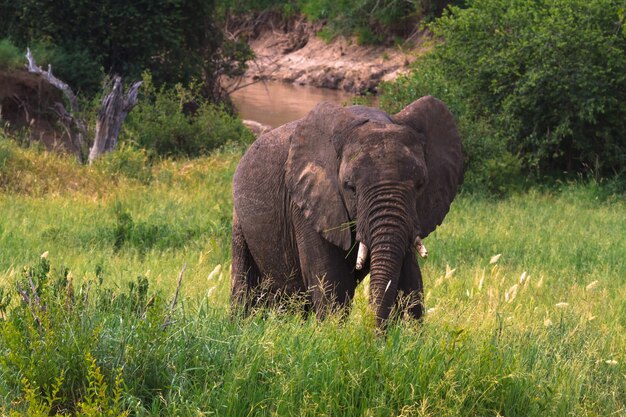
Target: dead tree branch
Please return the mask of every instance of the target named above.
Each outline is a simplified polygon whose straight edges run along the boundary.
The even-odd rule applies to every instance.
[[[102,154],[114,150],[116,146],[118,136],[122,125],[128,113],[136,105],[139,87],[141,86],[142,81],[135,82],[124,96],[121,76],[116,76],[113,78],[111,91],[103,98],[101,106],[98,112],[95,137],[93,145],[90,150],[89,159],[90,164]]]
[[[122,78],[118,76],[114,76],[111,89],[104,97],[97,117],[95,136],[92,147],[90,148],[88,160],[90,164],[102,154],[115,149],[121,127],[127,115],[137,103],[138,91],[143,81],[135,82],[124,96]],[[29,47],[26,56],[28,63],[28,71],[38,75],[63,92],[70,105],[70,112],[67,112],[61,103],[55,104],[55,110],[67,128],[71,122],[76,126],[78,133],[74,135],[70,134],[70,139],[74,147],[80,162],[84,162],[83,152],[87,129],[85,124],[81,117],[81,113],[78,98],[67,84],[54,76],[50,64],[46,72],[37,65]]]
[[[83,155],[82,150],[84,145],[84,141],[87,136],[87,130],[85,125],[79,116],[81,113],[78,98],[67,84],[54,76],[52,73],[52,68],[50,64],[47,71],[42,70],[42,68],[37,65],[33,56],[29,48],[28,47],[26,57],[28,61],[28,71],[35,74],[38,74],[52,85],[61,90],[69,102],[73,121],[77,129],[77,135],[72,135],[70,139],[75,147],[75,151],[80,162],[83,163]]]

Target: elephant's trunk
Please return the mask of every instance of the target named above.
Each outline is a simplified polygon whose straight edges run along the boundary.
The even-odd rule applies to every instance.
[[[404,257],[409,246],[409,241],[414,229],[413,216],[409,209],[411,201],[409,197],[410,193],[404,188],[387,186],[375,193],[373,198],[369,199],[370,203],[367,208],[369,224],[369,239],[371,252],[370,265],[370,304],[374,310],[378,326],[382,327],[389,316],[397,295],[399,277]]]
[[[404,250],[394,245],[382,244],[376,244],[373,248],[371,257],[370,284],[370,303],[374,309],[377,324],[380,328],[387,319],[397,296],[399,275],[402,264]]]

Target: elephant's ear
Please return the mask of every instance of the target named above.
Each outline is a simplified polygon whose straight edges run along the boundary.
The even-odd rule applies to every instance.
[[[328,103],[320,103],[298,124],[291,138],[289,153],[286,165],[286,184],[292,200],[302,211],[304,215],[324,238],[335,245],[347,250],[352,246],[348,214],[341,195],[338,177],[339,162],[344,140],[354,128],[368,121],[334,104]]]
[[[396,121],[409,126],[419,133],[423,134],[425,141],[424,150],[426,166],[428,171],[428,181],[417,202],[417,212],[421,228],[420,237],[424,238],[440,225],[445,217],[463,179],[463,154],[461,140],[452,114],[443,102],[431,96],[426,96],[417,100],[395,115]]]

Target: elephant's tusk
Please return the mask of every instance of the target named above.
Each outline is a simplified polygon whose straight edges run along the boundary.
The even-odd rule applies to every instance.
[[[364,243],[360,242],[358,252],[356,264],[356,270],[361,270],[363,267],[368,254],[368,249],[366,245]]]
[[[414,245],[416,250],[420,257],[425,258],[429,257],[428,256],[428,251],[426,247],[424,245],[418,235],[415,240]]]

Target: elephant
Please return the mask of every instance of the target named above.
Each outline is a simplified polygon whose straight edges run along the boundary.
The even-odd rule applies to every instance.
[[[423,282],[415,251],[425,255],[426,249],[422,242],[444,219],[463,179],[464,159],[461,140],[452,114],[443,102],[430,95],[415,101],[393,116],[377,109],[363,106],[342,107],[332,103],[320,103],[305,117],[271,130],[257,139],[242,156],[233,178],[233,196],[231,306],[233,310],[248,311],[264,303],[274,304],[292,296],[302,296],[307,309],[322,317],[332,310],[347,310],[359,283],[370,273],[369,304],[376,318],[377,327],[384,328],[394,307],[400,308],[411,317],[419,319],[423,313]]]

